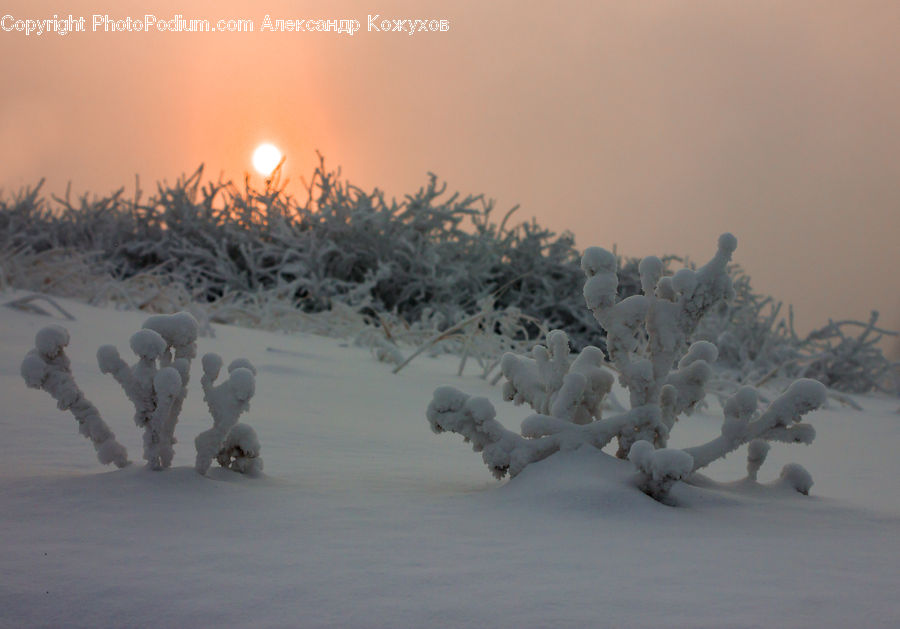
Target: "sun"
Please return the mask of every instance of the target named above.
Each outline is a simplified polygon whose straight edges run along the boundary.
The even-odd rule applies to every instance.
[[[277,147],[270,143],[262,143],[254,151],[252,157],[252,162],[254,167],[258,173],[266,177],[270,176],[272,172],[278,165],[282,158],[282,153]]]

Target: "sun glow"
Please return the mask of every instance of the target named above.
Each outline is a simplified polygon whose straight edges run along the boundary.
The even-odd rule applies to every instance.
[[[252,156],[252,163],[257,172],[265,177],[269,177],[273,171],[278,165],[282,158],[282,153],[277,147],[270,143],[265,143],[258,146],[255,150]]]

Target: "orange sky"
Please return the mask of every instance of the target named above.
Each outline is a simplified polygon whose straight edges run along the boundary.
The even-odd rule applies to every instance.
[[[46,176],[49,189],[106,192],[123,185],[131,190],[136,172],[146,188],[159,178],[173,179],[204,161],[211,176],[242,177],[255,144],[269,139],[287,152],[286,174],[296,180],[311,173],[317,148],[354,183],[400,196],[422,185],[431,170],[463,192],[485,193],[504,208],[521,203],[520,218],[575,232],[578,247],[616,245],[627,255],[678,253],[700,261],[712,253],[717,234],[728,229],[740,238],[736,259],[749,271],[757,289],[794,303],[802,328],[835,317],[865,318],[872,307],[882,310],[886,324],[900,328],[900,9],[900,2],[745,1],[547,2],[502,0],[322,2],[100,2],[6,2],[0,12],[19,18],[48,18],[54,14],[134,16],[253,19],[258,27],[264,17],[360,19],[364,30],[351,37],[329,33],[80,33],[37,37],[0,31],[0,185],[8,192]],[[384,17],[450,19],[449,33],[365,33],[366,15],[377,13]]]

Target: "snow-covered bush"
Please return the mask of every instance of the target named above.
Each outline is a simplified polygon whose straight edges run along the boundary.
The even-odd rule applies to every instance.
[[[85,299],[91,303],[163,313],[191,310],[209,334],[209,321],[288,331],[296,330],[361,339],[384,361],[400,363],[397,343],[415,347],[478,316],[489,299],[494,313],[514,325],[481,319],[464,334],[448,335],[430,349],[470,355],[489,371],[504,351],[523,352],[521,347],[502,347],[493,334],[504,331],[513,342],[537,339],[545,329],[564,329],[575,351],[593,344],[605,350],[604,340],[580,296],[580,256],[571,233],[555,234],[532,221],[513,224],[514,208],[499,218],[492,202],[479,195],[449,195],[433,174],[422,188],[400,199],[388,199],[380,190],[365,192],[324,167],[324,160],[311,176],[307,197],[299,200],[285,193],[277,175],[263,191],[222,181],[204,184],[202,169],[173,183],[161,183],[153,195],[128,198],[120,191],[108,197],[44,198],[40,184],[8,199],[0,195],[0,289],[7,286]],[[718,345],[721,386],[715,390],[725,396],[741,385],[811,377],[842,391],[898,390],[892,364],[882,354],[877,337],[893,333],[858,322],[837,322],[800,339],[778,302],[752,292],[748,276],[732,265],[736,298],[709,311],[695,337]],[[640,260],[614,255],[618,278],[616,293],[620,300],[641,294]],[[662,257],[663,274],[675,257]]]
[[[161,470],[170,467],[174,456],[175,428],[187,394],[191,363],[197,352],[198,323],[190,313],[180,312],[175,314],[150,316],[129,341],[138,361],[130,366],[121,358],[115,346],[106,344],[98,349],[97,358],[101,372],[112,375],[135,407],[134,423],[144,429],[144,457],[150,469]],[[253,366],[245,359],[236,359],[229,368],[230,378],[220,386],[212,386],[221,366],[221,357],[208,353],[203,360],[204,374],[201,383],[215,426],[197,437],[197,470],[206,473],[212,459],[218,457],[224,467],[246,473],[262,470],[259,442],[251,426],[243,425],[232,435],[238,416],[247,409],[255,387]],[[64,348],[68,345],[69,336],[65,328],[55,325],[39,330],[35,342],[36,347],[27,354],[21,366],[21,373],[29,387],[42,388],[53,396],[61,410],[71,410],[79,424],[79,431],[92,440],[102,463],[113,462],[120,467],[128,463],[126,453],[96,409],[76,386]]]
[[[437,389],[426,413],[433,432],[459,432],[480,453],[494,476],[517,475],[525,467],[557,452],[588,445],[601,449],[614,440],[618,441],[617,457],[630,459],[637,471],[640,489],[664,502],[672,485],[749,442],[772,441],[811,443],[815,434],[811,426],[798,422],[802,416],[825,402],[825,386],[811,379],[798,380],[760,412],[755,389],[740,387],[726,402],[721,436],[701,445],[681,450],[667,449],[668,436],[680,416],[690,412],[705,396],[718,350],[708,340],[689,343],[705,313],[734,293],[727,268],[737,243],[728,233],[719,238],[717,254],[699,270],[683,269],[670,276],[663,275],[663,262],[653,256],[642,259],[639,268],[642,293],[619,300],[616,257],[606,249],[588,248],[581,261],[586,278],[583,292],[588,308],[607,333],[608,358],[630,396],[630,410],[607,417],[602,416],[602,402],[612,386],[613,376],[605,369],[602,350],[590,347],[571,360],[566,334],[556,330],[547,336],[547,346],[536,346],[530,358],[507,354],[500,365],[505,378],[504,397],[517,404],[528,403],[535,412],[523,421],[521,435],[505,429],[495,418],[495,408],[484,398],[473,398],[449,386]],[[747,470],[753,476],[764,458],[759,445],[752,446]],[[787,474],[792,480],[801,477],[795,470]],[[794,483],[800,491],[805,483]]]
[[[28,387],[45,390],[57,401],[58,409],[71,411],[79,425],[79,432],[93,443],[99,461],[104,464],[112,463],[121,468],[129,464],[126,450],[115,438],[114,434],[103,420],[95,406],[87,399],[75,383],[71,370],[70,362],[64,350],[69,343],[69,335],[66,329],[57,325],[44,328],[38,332],[35,338],[35,348],[28,352],[21,366],[21,373]]]
[[[259,190],[221,182],[202,184],[202,169],[172,185],[163,184],[146,200],[118,195],[103,199],[44,199],[38,186],[10,199],[0,197],[0,257],[23,262],[2,266],[0,282],[40,291],[45,257],[67,252],[83,266],[79,278],[89,277],[98,287],[96,298],[175,312],[193,300],[209,304],[212,316],[273,320],[266,310],[275,295],[279,303],[300,312],[325,311],[338,301],[365,312],[392,313],[412,326],[429,312],[440,314],[447,328],[478,312],[480,300],[494,295],[498,312],[512,307],[532,318],[569,330],[578,340],[591,323],[573,291],[579,282],[578,255],[571,234],[557,235],[531,221],[513,226],[510,212],[497,222],[493,203],[478,195],[449,195],[433,174],[422,188],[400,199],[388,199],[379,189],[368,193],[346,182],[321,164],[313,174],[306,199],[297,200],[275,185]],[[104,277],[127,281],[140,275],[148,286],[130,287],[126,295],[111,294]],[[183,286],[186,294],[175,294],[174,287]],[[65,284],[54,284],[54,290],[65,290]]]
[[[760,386],[771,381],[783,381],[802,377],[815,379],[835,390],[852,393],[876,391],[892,394],[900,393],[900,379],[896,375],[900,363],[890,361],[882,350],[885,337],[896,337],[899,333],[876,326],[879,316],[877,311],[872,312],[867,322],[848,320],[832,321],[804,336],[799,336],[794,328],[792,307],[788,307],[786,317],[782,303],[753,291],[748,277],[738,265],[732,265],[730,269],[736,296],[727,303],[719,303],[701,322],[696,336],[714,342],[719,350],[720,377],[731,383]]]
[[[900,362],[892,362],[886,358],[880,346],[885,336],[897,336],[896,332],[880,328],[876,325],[879,315],[878,311],[872,311],[868,322],[829,320],[828,324],[810,333],[801,343],[803,354],[791,371],[820,381],[830,387],[849,392],[862,393],[873,391],[895,394],[900,393]],[[848,330],[857,330],[855,335]]]
[[[162,469],[170,467],[174,451],[174,431],[187,391],[191,360],[196,354],[196,341],[199,326],[191,314],[183,312],[172,315],[155,315],[146,320],[142,329],[131,337],[130,344],[139,361],[132,366],[128,366],[113,345],[104,345],[98,349],[97,356],[100,371],[113,375],[135,407],[134,424],[144,429],[144,458],[151,469]]]
[[[195,467],[199,473],[206,474],[211,464],[212,460],[220,456],[229,458],[229,453],[235,444],[228,445],[229,434],[237,424],[238,417],[249,408],[249,402],[255,392],[255,368],[245,359],[237,359],[228,366],[229,377],[219,385],[213,385],[219,375],[223,362],[219,354],[209,353],[202,358],[203,374],[201,380],[204,396],[214,423],[212,428],[199,434],[195,439],[197,453]],[[246,458],[254,458],[258,456],[259,446],[253,432],[251,440],[245,427],[238,433],[243,432],[243,440],[237,440],[247,446],[247,452],[254,452],[253,456],[241,455],[242,460]],[[234,469],[240,469],[244,464],[240,463]]]

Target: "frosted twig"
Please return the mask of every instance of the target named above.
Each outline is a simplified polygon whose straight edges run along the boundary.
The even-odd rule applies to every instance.
[[[48,393],[56,400],[59,409],[71,411],[79,425],[79,432],[92,441],[99,461],[104,464],[113,463],[120,468],[128,465],[126,448],[116,441],[114,434],[103,420],[95,406],[86,398],[75,382],[71,371],[70,362],[64,351],[69,342],[69,334],[65,328],[55,325],[44,328],[38,332],[35,338],[35,348],[27,354],[21,365],[21,373],[28,387],[42,389]]]
[[[48,303],[59,311],[62,316],[71,321],[77,320],[76,318],[66,310],[56,301],[45,295],[33,294],[10,301],[3,304],[4,306],[46,316],[52,316],[48,312],[32,303],[37,300],[44,301]]]
[[[203,356],[202,363],[204,372],[201,381],[204,397],[213,420],[213,427],[199,434],[194,440],[197,451],[195,469],[201,474],[206,474],[213,459],[224,449],[229,433],[237,423],[239,416],[249,408],[249,402],[255,391],[254,372],[251,365],[245,360],[234,361],[229,367],[229,378],[217,386],[213,385],[222,367],[222,358],[218,355],[211,352]]]

